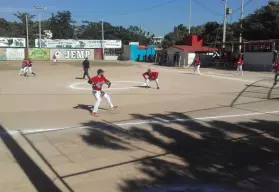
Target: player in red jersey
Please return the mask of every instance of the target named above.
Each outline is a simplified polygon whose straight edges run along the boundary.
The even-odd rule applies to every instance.
[[[28,66],[28,61],[25,57],[24,60],[22,62],[21,68],[19,73],[20,77],[23,73],[24,75],[26,71]]]
[[[27,76],[27,73],[33,74],[35,77],[36,75],[32,70],[32,66],[33,64],[31,59],[29,58],[27,61],[27,68],[26,68],[24,76]]]
[[[91,84],[92,84],[92,92],[96,99],[96,104],[95,102],[94,108],[92,114],[92,116],[98,117],[98,114],[97,114],[99,106],[101,102],[101,97],[105,98],[108,104],[112,110],[113,110],[119,107],[117,106],[113,106],[113,105],[110,99],[109,95],[102,91],[102,86],[103,84],[107,84],[109,89],[110,85],[111,87],[111,82],[107,79],[104,76],[104,72],[102,69],[98,69],[97,72],[97,76],[95,76],[88,80],[88,83]]]
[[[155,81],[157,86],[157,89],[159,89],[159,82],[158,77],[159,73],[157,72],[152,72],[151,69],[148,69],[147,72],[143,73],[142,76],[144,77],[145,81],[145,86],[149,87],[150,89],[150,85],[149,82],[151,81]]]

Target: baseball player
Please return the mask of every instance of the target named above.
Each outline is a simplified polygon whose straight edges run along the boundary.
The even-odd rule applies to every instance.
[[[147,72],[143,73],[142,75],[145,80],[145,87],[146,85],[149,89],[150,87],[150,86],[149,82],[151,81],[155,81],[157,86],[157,89],[161,89],[159,87],[158,75],[160,74],[157,72],[152,72],[151,69],[148,69]]]
[[[119,107],[117,106],[113,106],[113,105],[110,99],[109,95],[102,91],[102,86],[103,84],[107,84],[109,89],[110,85],[111,87],[111,82],[107,79],[106,79],[104,75],[104,71],[102,69],[98,69],[97,72],[97,76],[95,76],[88,80],[88,83],[91,84],[92,84],[92,92],[96,99],[96,103],[95,103],[93,111],[91,114],[93,116],[98,117],[98,114],[97,114],[99,106],[101,102],[101,97],[105,98],[108,104],[112,110],[113,110]]]
[[[199,55],[198,57],[194,59],[194,74],[196,74],[200,75],[200,65],[201,63]]]
[[[87,76],[89,80],[90,78],[89,74],[88,71],[89,73],[90,64],[87,57],[86,59],[85,57],[85,59],[82,63],[84,74],[83,73],[83,78],[84,80],[86,75]]]
[[[243,75],[243,65],[244,63],[241,57],[241,55],[236,64],[237,66],[237,75],[238,75],[240,71],[241,75]]]
[[[36,75],[32,70],[32,64],[33,64],[31,59],[29,58],[27,61],[27,67],[25,68],[25,72],[24,76],[27,76],[27,73],[30,73],[34,75],[35,77]]]
[[[21,68],[19,74],[20,77],[22,74],[25,74],[26,68],[27,70],[28,62],[26,58],[24,58],[24,60],[22,62]]]

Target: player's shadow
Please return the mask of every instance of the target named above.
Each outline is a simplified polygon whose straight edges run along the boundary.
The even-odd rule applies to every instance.
[[[144,86],[133,86],[133,87],[147,89],[155,89],[157,88],[150,86],[151,87],[147,86],[146,86],[142,85]]]
[[[91,113],[93,108],[95,107],[92,105],[79,104],[76,106],[72,108],[75,109],[79,109],[87,111],[90,113]],[[100,108],[98,109],[105,110],[109,110],[107,109],[98,107]]]
[[[80,77],[76,77],[75,79],[82,80],[86,80],[84,78]]]
[[[126,146],[123,151],[132,151],[141,154],[134,159],[116,163],[112,162],[109,166],[102,167],[97,169],[107,169],[113,167],[117,168],[123,165],[137,163],[135,170],[146,177],[141,178],[133,177],[123,179],[118,187],[120,191],[131,191],[144,190],[153,186],[165,186],[170,185],[174,186],[186,184],[193,186],[213,185],[222,189],[213,191],[246,191],[278,191],[278,172],[279,168],[278,143],[279,139],[278,120],[273,120],[251,119],[242,121],[232,122],[217,120],[199,121],[184,113],[176,112],[170,112],[166,114],[129,114],[136,120],[148,120],[144,126],[136,123],[124,128],[120,125],[103,122],[90,121],[82,124],[89,127],[87,135],[83,135],[84,141],[93,146],[108,150],[115,150],[111,143],[107,143],[111,135],[118,138],[113,141],[114,145]],[[91,130],[98,130],[102,131],[101,142],[95,142],[95,133]],[[157,152],[160,157],[153,157],[153,154],[147,151]],[[96,171],[96,169],[86,171],[87,173]],[[121,153],[122,148],[117,148],[118,152]],[[78,175],[83,174],[83,172],[75,174]],[[209,189],[200,191],[211,191]],[[228,188],[232,190],[223,190]]]

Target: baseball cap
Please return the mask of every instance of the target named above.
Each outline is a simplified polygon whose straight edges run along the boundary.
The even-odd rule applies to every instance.
[[[101,69],[98,69],[97,72],[97,74],[103,73],[105,71]]]

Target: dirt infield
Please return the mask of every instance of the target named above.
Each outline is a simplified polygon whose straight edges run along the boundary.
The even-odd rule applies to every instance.
[[[201,68],[202,76],[192,75],[192,69],[178,69],[163,67],[142,63],[103,62],[94,61],[89,73],[93,76],[98,68],[105,69],[107,78],[112,81],[112,88],[105,90],[111,97],[113,103],[120,106],[116,111],[109,111],[106,102],[102,101],[99,118],[93,118],[89,113],[94,104],[95,100],[86,81],[81,79],[82,73],[80,62],[67,63],[34,62],[33,70],[38,76],[26,78],[18,75],[20,62],[0,62],[0,133],[2,141],[0,143],[0,167],[4,170],[11,172],[11,176],[0,173],[0,191],[67,191],[84,192],[129,191],[146,190],[153,187],[164,188],[171,186],[183,186],[185,190],[192,187],[208,190],[213,187],[249,191],[278,191],[279,169],[278,139],[279,133],[279,86],[273,87],[273,73],[246,72],[243,76],[236,76],[234,71],[227,71]],[[148,67],[159,72],[160,90],[153,83],[151,89],[142,88],[143,79],[141,75]]]

